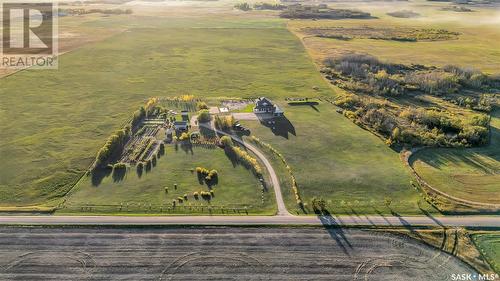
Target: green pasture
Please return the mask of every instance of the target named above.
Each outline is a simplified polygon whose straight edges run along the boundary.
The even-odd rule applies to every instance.
[[[371,213],[369,214],[386,213],[422,214],[419,206],[426,210],[431,210],[411,184],[412,178],[400,159],[398,153],[392,150],[380,139],[369,132],[360,128],[342,115],[336,112],[333,105],[323,102],[313,106],[305,105],[290,106],[283,102],[283,108],[288,121],[271,124],[249,121],[242,122],[256,137],[269,144],[283,154],[296,176],[302,200],[311,207],[311,200],[315,197],[324,199],[332,213]],[[289,185],[287,183],[285,169],[277,169],[282,172],[280,176],[285,184],[282,188],[288,207],[292,212],[299,211]],[[392,201],[388,208],[384,203],[386,198]]]

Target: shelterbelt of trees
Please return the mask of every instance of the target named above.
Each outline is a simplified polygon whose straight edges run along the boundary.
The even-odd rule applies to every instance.
[[[488,112],[497,105],[500,89],[500,75],[487,75],[477,70],[450,66],[440,68],[420,65],[405,65],[385,63],[370,55],[350,54],[325,61],[322,73],[335,85],[345,90],[347,94],[339,96],[333,103],[342,108],[345,116],[375,131],[387,139],[388,144],[398,143],[413,146],[423,145],[430,146],[464,147],[488,144],[489,128],[489,119]],[[426,102],[423,97],[435,98],[435,102]]]

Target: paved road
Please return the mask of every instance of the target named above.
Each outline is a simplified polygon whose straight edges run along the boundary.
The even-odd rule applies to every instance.
[[[213,130],[219,134],[229,136],[235,141],[241,144],[246,148],[254,153],[261,161],[264,165],[268,171],[270,175],[272,185],[274,188],[274,190],[278,209],[277,216],[290,216],[290,214],[286,208],[284,201],[282,196],[280,183],[276,173],[272,165],[266,157],[260,150],[246,142],[245,142],[240,138],[222,131],[216,129],[212,123],[211,127],[205,124],[200,124],[198,125]]]
[[[0,225],[20,224],[25,225],[134,225],[253,225],[316,225],[339,226],[359,225],[364,226],[438,226],[457,227],[461,226],[476,227],[500,227],[500,216],[456,216],[436,217],[416,216],[412,217],[382,216],[330,216],[326,217],[308,216],[197,216],[50,216],[0,216]]]

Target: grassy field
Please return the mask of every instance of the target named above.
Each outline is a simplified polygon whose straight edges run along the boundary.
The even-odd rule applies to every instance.
[[[74,212],[82,213],[86,211],[94,213],[119,213],[119,205],[123,206],[123,214],[127,211],[133,213],[141,213],[145,212],[160,213],[160,206],[165,213],[168,207],[172,207],[172,201],[187,194],[189,198],[182,203],[176,203],[176,209],[167,212],[195,213],[208,213],[208,206],[212,206],[215,213],[220,213],[219,209],[220,205],[227,209],[235,208],[242,209],[247,208],[250,213],[273,213],[275,208],[274,195],[272,190],[264,193],[264,203],[261,199],[261,186],[258,180],[252,173],[241,166],[234,166],[221,148],[211,148],[193,147],[192,151],[184,151],[180,146],[176,149],[173,145],[167,145],[166,154],[159,159],[156,166],[150,171],[139,175],[133,166],[123,175],[118,176],[111,174],[104,178],[98,183],[89,176],[84,177],[75,188],[60,211],[61,213]],[[196,171],[192,171],[198,166],[217,170],[219,174],[217,185],[213,186],[214,196],[210,201],[201,198],[195,199],[192,193],[210,190],[204,182],[199,182]],[[96,206],[89,210],[84,208],[87,204]],[[203,212],[199,206],[204,206]],[[168,186],[168,193],[164,190]]]
[[[490,264],[492,268],[496,271],[496,273],[500,274],[500,233],[490,233],[486,234],[481,234],[473,235],[473,239],[475,243],[478,247],[480,251],[486,258]]]
[[[371,13],[377,19],[363,20],[359,19],[339,20],[296,20],[288,22],[288,28],[300,38],[308,51],[318,65],[326,58],[354,52],[373,55],[385,62],[396,63],[441,66],[452,64],[467,67],[473,67],[488,73],[497,73],[500,68],[500,53],[495,43],[500,39],[500,32],[498,28],[499,15],[497,10],[484,7],[474,7],[474,12],[460,13],[441,10],[451,4],[425,1],[401,1],[388,4],[378,3],[342,3],[330,5],[346,8],[357,8]],[[489,147],[469,149],[431,149],[423,151],[415,166],[418,172],[432,185],[455,196],[480,202],[499,203],[500,199],[496,195],[500,191],[498,137],[499,120],[498,111],[492,121],[492,143]],[[394,40],[379,40],[364,38],[358,34],[402,32],[406,30],[425,30],[428,29],[437,30],[444,29],[450,32],[459,32],[458,38],[451,40],[405,42]],[[424,107],[430,104],[466,117],[470,110],[457,110],[456,106],[431,100],[426,104],[415,104],[401,98],[396,100],[397,105],[402,107],[411,106]],[[390,17],[385,13],[400,10],[411,10],[421,15],[415,18],[398,18]],[[322,32],[338,31],[344,38],[337,39],[316,37],[310,34],[313,28]],[[383,172],[386,176],[383,181],[395,180],[387,172]],[[386,184],[373,181],[379,186],[391,186]],[[361,171],[370,171],[371,166]],[[369,100],[379,97],[369,96]],[[366,157],[371,160],[372,156]]]
[[[301,44],[284,27],[283,23],[272,20],[259,22],[233,19],[225,21],[195,19],[167,20],[155,18],[131,18],[114,17],[84,21],[83,26],[113,26],[120,23],[129,30],[100,42],[83,47],[60,58],[59,70],[47,71],[24,71],[2,79],[0,114],[0,153],[2,160],[0,167],[0,206],[22,206],[57,200],[67,192],[83,173],[95,157],[95,153],[112,131],[121,125],[139,105],[152,96],[175,96],[188,93],[203,96],[227,96],[248,97],[264,95],[275,97],[291,94],[304,95],[328,94],[329,90],[315,70]]]
[[[363,130],[342,115],[336,112],[334,107],[328,103],[320,103],[313,108],[309,106],[291,106],[283,104],[286,116],[289,120],[289,125],[276,125],[275,129],[264,126],[257,122],[245,121],[244,124],[250,128],[253,134],[282,153],[293,170],[297,180],[302,200],[310,205],[312,198],[316,197],[325,199],[330,211],[336,213],[390,213],[391,210],[384,205],[384,200],[387,196],[392,199],[391,209],[397,213],[415,214],[421,213],[417,203],[420,199],[419,194],[410,184],[412,179],[399,158],[398,153],[392,150],[381,140],[367,131]],[[284,195],[289,207],[293,212],[297,211],[297,205],[289,187],[283,187]],[[426,204],[422,202],[422,208],[428,208]]]
[[[478,202],[500,204],[500,198],[498,195],[500,191],[500,110],[496,110],[492,115],[491,126],[491,142],[488,146],[484,147],[468,149],[426,149],[417,153],[414,157],[413,167],[430,185],[440,190],[456,197]]]

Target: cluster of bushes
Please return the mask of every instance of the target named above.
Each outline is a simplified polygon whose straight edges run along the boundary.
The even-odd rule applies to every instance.
[[[198,97],[197,99],[194,95],[180,95],[182,96],[166,97],[162,98],[162,102],[163,101],[168,105],[175,108],[182,108],[189,111],[195,111],[197,110],[196,106],[198,101],[200,101]]]
[[[215,122],[215,127],[221,130],[228,130],[232,128],[236,121],[232,115],[225,116],[221,116],[217,115],[218,116],[215,116],[214,124]]]
[[[187,132],[183,132],[179,137],[178,140],[181,141],[187,141],[185,140],[189,141],[190,140],[190,136]]]
[[[368,127],[387,139],[388,144],[397,143],[415,145],[444,146],[471,146],[487,144],[489,132],[488,128],[489,118],[483,114],[478,114],[468,120],[463,116],[439,108],[403,109],[395,105],[400,97],[414,98],[421,94],[439,97],[446,101],[468,108],[488,112],[496,102],[496,95],[487,93],[497,91],[500,87],[500,78],[495,76],[488,76],[474,69],[462,68],[454,66],[447,66],[440,68],[415,65],[410,66],[384,63],[369,55],[350,54],[325,62],[326,69],[321,70],[332,83],[353,93],[367,94],[372,97],[363,97],[352,94],[341,95],[332,102],[343,109],[343,114],[358,124]],[[385,98],[391,96],[391,101]],[[382,97],[378,101],[375,97]]]
[[[139,109],[134,112],[132,117],[131,124],[133,128],[134,128],[142,122],[142,121],[146,116],[146,112],[145,108],[141,106]]]
[[[208,191],[203,191],[195,192],[194,191],[193,196],[197,201],[199,198],[200,197],[206,200],[210,200],[213,196],[214,195],[214,191],[212,190]]]
[[[417,13],[413,11],[409,10],[399,10],[401,11],[389,12],[386,14],[393,17],[402,18],[411,18],[420,17],[420,14]]]
[[[244,2],[242,3],[238,3],[234,5],[235,8],[243,11],[248,11],[252,10],[252,8],[248,3]]]
[[[446,66],[442,68],[428,67],[417,65],[408,66],[396,64],[383,63],[373,56],[361,54],[348,54],[335,59],[328,59],[324,62],[326,67],[322,71],[326,77],[339,87],[355,91],[360,91],[365,93],[386,96],[397,96],[416,91],[438,96],[455,93],[462,89],[483,90],[487,91],[500,88],[500,77],[486,75],[477,70],[452,66]]]
[[[205,181],[207,185],[211,186],[216,184],[218,181],[218,174],[217,170],[211,169],[213,170],[209,170],[205,168],[201,167],[196,167],[196,170],[198,178],[200,182]]]
[[[448,101],[452,103],[465,108],[472,109],[477,111],[490,112],[492,109],[492,104],[496,104],[497,97],[492,95],[482,95],[478,98],[472,97],[464,97],[462,96],[450,98],[445,97],[443,99]]]
[[[354,18],[363,19],[367,18],[371,18],[370,12],[368,13],[356,10],[342,9],[330,9],[327,5],[323,4],[317,5],[307,5],[296,4],[287,6],[285,10],[280,13],[280,17],[284,18],[297,19],[335,19]]]
[[[311,202],[312,207],[315,213],[316,212],[323,212],[327,210],[326,207],[326,201],[322,198],[320,198],[314,197]]]
[[[208,110],[209,108],[207,104],[204,102],[200,101],[196,103],[196,107],[198,111],[201,110]]]
[[[296,179],[291,168],[286,161],[286,160],[282,154],[273,147],[270,145],[262,141],[258,138],[252,135],[251,137],[252,141],[253,141],[257,144],[268,149],[269,150],[279,158],[285,166],[289,174],[291,181],[292,190],[294,194],[296,201],[296,202],[300,207],[304,206],[300,196]]]
[[[201,110],[200,109],[197,119],[199,123],[206,123],[211,121],[211,117],[209,111],[205,109]]]
[[[257,10],[282,10],[287,8],[287,6],[282,4],[276,3],[268,3],[262,2],[260,3],[255,3],[254,5],[254,9]]]
[[[94,164],[93,168],[105,166],[111,159],[112,155],[116,154],[123,148],[131,134],[131,129],[130,125],[126,125],[123,129],[118,130],[108,138],[105,144],[98,152]]]
[[[366,125],[380,134],[387,139],[387,144],[391,145],[396,143],[403,144],[408,144],[412,146],[422,145],[431,146],[448,146],[457,147],[482,145],[487,144],[489,132],[488,128],[489,122],[489,117],[482,114],[478,114],[466,120],[461,119],[449,113],[432,109],[423,109],[425,108],[413,109],[409,108],[398,111],[392,111],[382,104],[372,103],[367,104],[363,104],[353,111],[352,108],[344,110],[343,113],[347,118],[354,120],[355,123]],[[346,102],[350,97],[339,99],[338,105],[349,105],[353,102]]]
[[[259,3],[255,3],[252,9],[252,6],[246,2],[242,2],[244,3],[239,3],[234,6],[237,9],[244,11],[249,11],[253,9],[258,10],[282,10],[288,8],[286,7],[288,6],[277,3],[265,3],[263,2]]]
[[[252,170],[254,174],[258,176],[258,177],[262,176],[262,169],[260,165],[256,159],[251,156],[248,152],[234,145],[230,137],[226,136],[222,136],[220,142],[223,147],[225,151],[231,156],[232,156],[244,166],[247,168]]]

